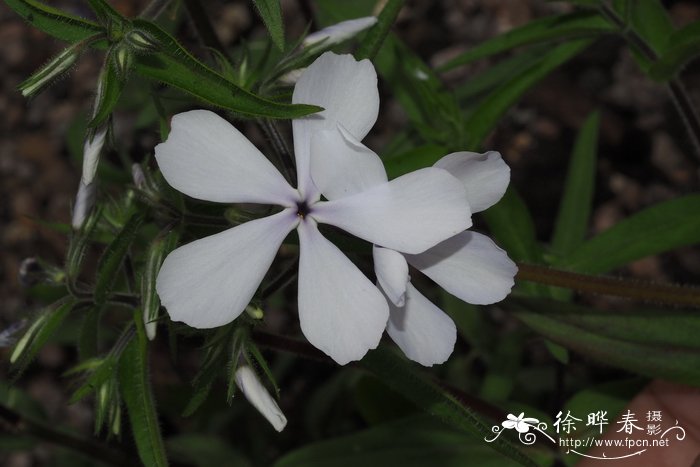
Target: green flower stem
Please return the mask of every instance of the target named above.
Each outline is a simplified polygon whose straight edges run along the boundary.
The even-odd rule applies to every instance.
[[[90,439],[83,438],[71,433],[60,431],[50,425],[26,417],[0,402],[0,420],[4,428],[11,432],[32,437],[42,441],[52,443],[82,454],[87,457],[98,461],[104,464],[118,467],[132,465],[138,465],[138,460],[127,453]]]
[[[659,304],[700,308],[700,288],[673,284],[663,284],[640,280],[590,275],[565,271],[539,265],[519,263],[516,279],[575,290],[579,292],[613,296]]]
[[[668,82],[669,92],[677,110],[681,116],[697,156],[700,157],[700,118],[696,112],[690,98],[680,77],[677,76]],[[603,1],[599,7],[602,15],[617,27],[619,28],[621,33],[626,40],[642,53],[651,61],[657,61],[660,57],[645,40],[625,23],[625,22],[610,6],[607,2]]]

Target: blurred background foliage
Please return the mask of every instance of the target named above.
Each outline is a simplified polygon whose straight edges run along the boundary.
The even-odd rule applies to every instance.
[[[482,440],[507,414],[524,412],[550,424],[558,410],[609,411],[611,420],[651,378],[700,386],[700,323],[698,291],[646,284],[693,284],[700,273],[700,198],[697,194],[700,126],[693,108],[700,92],[696,56],[700,50],[700,5],[693,1],[632,0],[549,2],[540,0],[338,1],[324,0],[164,2],[155,27],[143,18],[126,24],[147,6],[142,2],[57,1],[50,6],[90,21],[66,20],[32,0],[8,0],[0,13],[1,134],[0,161],[2,224],[2,329],[24,328],[1,336],[0,459],[4,466],[126,464],[165,465],[297,466],[552,465],[576,461],[547,445],[522,446],[505,440],[488,446]],[[153,147],[167,134],[169,116],[186,109],[215,104],[269,155],[280,149],[276,136],[289,139],[289,124],[282,120],[314,110],[287,106],[292,89],[277,78],[311,61],[320,51],[294,52],[304,34],[341,21],[379,14],[376,27],[333,49],[372,58],[380,76],[380,120],[365,142],[385,159],[390,178],[430,164],[456,150],[499,150],[512,169],[512,186],[501,202],[475,219],[476,230],[488,232],[522,266],[515,291],[505,302],[483,308],[466,304],[422,281],[418,286],[456,321],[460,338],[449,362],[428,370],[401,359],[389,342],[357,364],[337,368],[299,341],[292,286],[260,299],[265,322],[245,316],[225,328],[200,333],[159,318],[155,340],[149,340],[134,298],[158,310],[151,285],[160,261],[176,245],[223,229],[247,213],[184,198],[167,187],[151,158]],[[98,208],[81,232],[71,232],[69,213],[77,185],[86,130],[110,124],[110,143],[98,167]],[[231,373],[242,354],[275,380],[289,425],[278,435],[242,397],[235,397]],[[108,30],[50,89],[26,102],[16,87],[66,45],[96,34]],[[119,47],[129,23],[159,42],[156,49],[121,59]],[[294,261],[296,247],[286,245],[266,283],[270,284]],[[131,171],[135,162],[146,172],[143,184],[134,184]],[[91,113],[98,79],[108,91]],[[591,274],[611,274],[625,279],[597,279]]]

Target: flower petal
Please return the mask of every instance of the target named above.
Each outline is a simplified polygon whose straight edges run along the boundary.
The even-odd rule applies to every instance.
[[[251,368],[250,366],[244,364],[239,366],[235,373],[235,380],[237,385],[243,393],[248,401],[272,424],[276,431],[281,432],[287,424],[287,420],[276,402]]]
[[[156,281],[156,288],[162,303],[174,321],[181,321],[195,328],[211,328],[229,323],[239,315],[250,301],[269,268],[282,242],[298,221],[295,210],[288,209],[277,214],[245,223],[215,235],[201,239],[180,247],[169,254],[162,266]]]
[[[365,146],[339,124],[336,129],[319,131],[312,136],[310,154],[310,167],[312,180],[321,193],[330,200],[346,197],[387,182],[387,176],[382,162],[378,155]]]
[[[373,16],[369,16],[343,21],[332,25],[310,34],[305,37],[302,43],[302,47],[307,48],[322,41],[323,48],[329,48],[333,45],[338,44],[352,38],[361,32],[377,23],[377,18]]]
[[[390,303],[390,317],[387,326],[387,333],[409,358],[425,366],[444,363],[449,357],[453,351],[457,336],[455,323],[446,314],[431,302],[409,283],[406,292],[406,304],[402,307],[398,307]]]
[[[298,229],[300,245],[299,282],[298,299],[301,328],[308,341],[342,365],[360,359],[370,350],[377,347],[387,323],[389,312],[386,300],[370,280],[334,245],[323,237],[312,220],[306,220],[300,224]]]
[[[168,183],[178,190],[194,198],[210,201],[231,203],[238,202],[277,204],[289,207],[294,205],[299,196],[270,161],[231,124],[216,114],[206,110],[194,110],[175,115],[172,119],[172,128],[168,139],[155,147],[155,156],[162,172]]]
[[[376,70],[369,60],[356,61],[352,55],[338,55],[331,52],[326,52],[313,62],[299,79],[293,93],[292,102],[319,105],[326,110],[309,116],[293,120],[294,147],[297,169],[298,187],[301,193],[308,199],[316,195],[310,176],[309,167],[311,135],[316,131],[334,129],[339,122],[342,126],[359,141],[364,138],[376,121],[379,107],[379,99]]]
[[[316,203],[313,208],[312,215],[317,221],[334,225],[368,241],[384,247],[407,253],[419,253],[468,228],[471,224],[470,212],[463,186],[457,179],[442,169],[426,168],[408,174],[355,195],[332,201]]]
[[[99,162],[99,157],[104,145],[106,138],[108,126],[104,124],[102,127],[98,128],[94,134],[86,137],[83,150],[83,161],[81,183],[85,185],[88,185],[92,183],[96,174]]]
[[[505,192],[510,180],[510,169],[504,161],[499,153],[495,151],[490,151],[483,154],[468,152],[458,152],[449,154],[435,163],[434,167],[443,168],[459,179],[465,185],[469,203],[474,213],[482,211],[490,207],[500,200]]]
[[[433,280],[451,294],[469,303],[476,304],[488,304],[498,302],[507,296],[513,285],[517,268],[504,251],[486,236],[475,232],[463,232],[418,255],[406,255],[408,262]]]
[[[385,294],[393,304],[400,307],[404,305],[406,289],[410,279],[408,269],[408,265],[404,256],[400,253],[393,250],[374,245],[373,252],[374,267],[378,282]]]

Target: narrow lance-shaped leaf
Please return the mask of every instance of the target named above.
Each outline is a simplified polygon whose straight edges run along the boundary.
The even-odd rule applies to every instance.
[[[118,76],[113,61],[109,55],[111,51],[106,58],[98,80],[95,96],[92,119],[89,123],[89,127],[95,128],[105,123],[113,111],[120,98],[125,82]]]
[[[697,337],[700,332],[700,316],[696,310],[642,310],[622,311],[598,310],[565,302],[529,299],[519,299],[510,301],[514,308],[514,315],[538,332],[558,343],[604,365],[610,365],[651,377],[669,379],[682,383],[700,386],[700,341]]]
[[[70,42],[80,41],[103,31],[100,26],[92,22],[66,13],[34,0],[5,0],[5,3],[13,10],[36,28],[53,36],[59,39]]]
[[[358,60],[366,58],[373,59],[377,54],[385,40],[404,3],[404,0],[389,0],[384,3],[384,7],[377,17],[377,22],[368,32],[365,38],[361,44],[355,55]]]
[[[322,110],[319,106],[300,104],[282,104],[264,99],[243,89],[197,60],[188,52],[171,36],[154,24],[137,18],[133,23],[135,27],[149,34],[158,41],[161,49],[158,53],[137,56],[135,63],[135,70],[144,76],[183,90],[214,106],[225,108],[237,113],[249,116],[261,116],[273,118],[296,118]]]
[[[75,300],[71,298],[59,301],[40,313],[22,336],[17,341],[10,355],[10,362],[14,367],[18,373],[22,372],[55,332],[68,314],[73,308],[75,304]]]
[[[680,247],[700,243],[700,218],[697,214],[700,210],[700,195],[688,195],[669,201],[656,204],[618,223],[609,229],[585,242],[566,258],[562,260],[562,266],[578,272],[595,273],[603,273],[624,265],[632,261]]]
[[[360,364],[371,372],[385,384],[423,410],[450,425],[481,439],[493,436],[490,427],[477,414],[423,376],[407,362],[387,348],[380,347],[371,351],[361,360]],[[500,437],[488,445],[508,457],[527,466],[537,465],[509,441]]]
[[[252,0],[255,6],[271,36],[273,43],[281,50],[285,49],[284,31],[280,1],[278,0]]]
[[[108,246],[101,259],[98,269],[94,293],[94,301],[98,306],[105,303],[118,276],[118,273],[140,226],[142,219],[140,215],[134,214],[127,222],[122,229]]]
[[[160,307],[160,302],[157,294],[155,285],[157,276],[161,265],[166,255],[176,247],[178,235],[175,231],[171,231],[165,237],[158,239],[153,243],[148,252],[146,261],[141,278],[141,292],[144,324],[146,334],[149,340],[154,340],[156,333],[158,314]]]
[[[673,33],[669,38],[669,45],[665,52],[660,56],[659,60],[650,67],[649,73],[652,78],[661,81],[670,79],[680,72],[685,65],[693,59],[700,56],[700,22],[693,22],[682,29]]]
[[[592,11],[580,11],[561,15],[551,16],[531,21],[524,25],[488,40],[461,54],[438,68],[440,72],[447,71],[474,61],[526,45],[557,40],[578,38],[598,35],[614,31],[614,27],[597,13]]]
[[[552,248],[555,252],[563,257],[574,251],[583,242],[587,229],[593,195],[597,151],[598,131],[601,115],[597,112],[593,112],[585,121],[578,135],[570,161],[564,187],[564,193],[560,205],[552,241]]]
[[[102,212],[99,206],[91,216],[83,223],[82,227],[77,230],[71,238],[67,254],[66,269],[68,280],[73,281],[78,277],[83,258],[89,242],[95,231]]]
[[[143,325],[140,310],[135,310],[134,319],[136,327],[136,334],[123,352],[119,361],[119,374],[120,390],[125,402],[133,435],[139,455],[143,464],[149,467],[166,467],[168,463],[158,421],[148,373],[148,342]]]
[[[467,149],[476,150],[509,108],[528,90],[554,70],[579,53],[593,41],[589,39],[578,39],[560,45],[553,49],[521,74],[508,81],[479,103],[477,107],[473,109],[467,119],[466,126],[469,135],[467,143]]]

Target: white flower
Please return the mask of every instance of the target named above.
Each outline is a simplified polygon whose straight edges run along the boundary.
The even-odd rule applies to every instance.
[[[426,168],[389,181],[377,179],[379,158],[359,142],[376,122],[379,104],[376,73],[368,59],[358,62],[351,56],[325,53],[308,68],[295,87],[292,102],[320,105],[326,110],[292,122],[298,182],[297,190],[291,187],[273,165],[235,128],[212,112],[196,110],[174,116],[169,139],[156,147],[155,155],[164,177],[173,187],[194,198],[224,203],[262,203],[282,206],[280,213],[257,219],[178,248],[166,258],[157,278],[156,289],[171,318],[202,329],[220,326],[232,321],[245,309],[270,266],[281,243],[294,228],[298,232],[300,248],[298,302],[301,329],[309,341],[340,364],[359,359],[378,344],[389,317],[389,305],[382,294],[341,251],[321,234],[317,224],[331,224],[376,245],[412,254],[421,253],[472,225],[464,185],[442,168]],[[321,193],[329,201],[321,201]]]
[[[287,424],[287,420],[276,402],[258,378],[254,371],[247,364],[242,364],[236,369],[235,376],[236,384],[243,393],[248,401],[272,424],[276,431],[281,432]]]
[[[369,16],[340,22],[332,25],[310,34],[305,37],[302,43],[302,47],[308,47],[323,41],[323,46],[326,47],[341,43],[352,38],[361,32],[371,27],[377,23],[377,18],[373,16]]]
[[[453,295],[471,304],[490,304],[502,300],[511,290],[517,268],[504,251],[486,236],[475,232],[464,231],[418,254],[385,245],[375,245],[373,249],[375,271],[379,285],[386,296],[390,307],[390,317],[386,331],[409,358],[426,366],[445,362],[452,352],[456,341],[456,328],[454,322],[441,310],[420,293],[410,282],[408,263],[421,271]],[[338,143],[332,140],[333,134],[326,132],[314,139],[316,147],[312,159],[312,174],[326,166],[339,168],[335,175],[343,180],[333,180],[328,185],[318,184],[323,195],[330,200],[336,200],[360,190],[366,190],[377,184],[386,183],[387,175],[378,157],[359,143],[344,151],[337,151]],[[510,179],[510,170],[496,151],[483,154],[456,152],[443,157],[433,167],[445,169],[464,185],[472,212],[479,212],[495,204],[504,194]],[[346,133],[345,138],[353,138]]]

